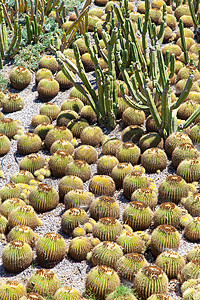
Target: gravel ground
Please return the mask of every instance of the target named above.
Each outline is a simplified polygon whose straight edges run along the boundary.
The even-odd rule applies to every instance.
[[[52,269],[58,276],[62,285],[70,285],[83,291],[84,289],[86,275],[91,268],[91,265],[86,261],[76,262],[67,257]],[[31,120],[34,115],[38,113],[43,103],[38,100],[34,76],[30,85],[18,94],[25,100],[25,107],[21,111],[10,114],[6,114],[6,117],[9,117],[20,120],[26,132],[32,130],[30,126]],[[39,227],[35,230],[40,236],[48,232],[53,232],[60,233],[64,238],[68,245],[71,239],[71,238],[62,233],[61,228],[61,217],[64,211],[64,206],[61,202],[57,208],[48,213],[40,214],[39,215],[43,222],[43,226]],[[11,149],[7,155],[0,159],[1,164],[5,177],[0,180],[0,187],[3,187],[7,182],[8,184],[11,175],[19,170],[18,165],[23,156],[16,155],[16,146],[17,142],[14,139],[11,143]],[[21,279],[25,284],[27,280],[34,271],[40,268],[35,259],[32,265],[27,269],[16,275],[10,274],[5,271],[2,264],[1,255],[3,249],[6,243],[0,243],[0,278]],[[149,174],[150,177],[155,180],[157,187],[166,176],[175,172],[169,161],[168,168],[158,174]],[[181,231],[181,244],[177,252],[184,256],[197,244],[188,242],[184,237]],[[180,295],[180,286],[178,280],[171,280],[170,282],[168,294],[177,299],[182,299]],[[116,191],[115,196],[120,205],[122,215],[125,207],[129,201],[123,197],[122,191]],[[69,96],[69,91],[60,92],[52,101],[60,106],[63,101]],[[121,128],[120,124],[111,132],[104,132],[112,137],[121,137],[122,128]],[[53,186],[58,190],[59,179],[47,178],[44,182]],[[5,66],[1,72],[3,76],[8,77],[9,71],[14,66],[11,64]],[[155,258],[147,251],[146,256],[149,262],[153,263]],[[44,156],[49,156],[49,154],[46,150],[38,152]],[[96,165],[92,165],[92,175],[96,174]],[[88,191],[88,181],[85,184],[85,190]],[[8,91],[16,93],[16,90],[11,89]],[[147,230],[147,232],[151,232],[151,230]],[[101,149],[99,148],[99,154]]]

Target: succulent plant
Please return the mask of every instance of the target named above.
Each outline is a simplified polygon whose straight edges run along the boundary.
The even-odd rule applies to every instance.
[[[198,217],[200,214],[200,193],[194,193],[190,194],[187,198],[182,198],[181,202],[184,206],[186,210],[187,208],[188,213],[192,215],[194,217]]]
[[[54,77],[53,76],[52,71],[46,68],[43,68],[39,69],[36,73],[35,78],[36,84],[38,84],[40,80],[50,78]]]
[[[120,235],[117,240],[117,242],[123,249],[123,251],[125,254],[130,253],[143,253],[145,249],[145,245],[141,237],[135,233],[124,230]]]
[[[70,98],[66,99],[63,103],[62,101],[61,110],[61,111],[66,110],[73,110],[78,113],[79,113],[84,106],[83,102],[78,98]]]
[[[154,294],[147,299],[148,300],[173,300],[175,299],[170,296],[162,294]]]
[[[200,239],[200,217],[196,217],[188,223],[185,227],[185,229],[184,233],[187,239],[192,242],[198,242]]]
[[[177,146],[182,144],[184,143],[188,143],[192,144],[192,142],[188,135],[184,133],[178,132],[179,133],[174,133],[170,134],[166,140],[165,145],[165,149],[167,154],[170,156],[172,155],[172,153]]]
[[[13,174],[10,178],[10,182],[13,183],[22,183],[29,184],[29,181],[33,179],[34,179],[34,177],[32,173],[28,171],[24,170],[19,170],[19,171]]]
[[[179,176],[175,175],[170,175],[166,177],[161,183],[158,190],[159,195],[159,199],[161,202],[165,202],[169,201],[178,204],[182,197],[187,197],[187,196],[189,192],[189,188],[185,180]]]
[[[0,133],[0,156],[2,156],[8,153],[10,149],[10,141],[7,136],[2,133]]]
[[[199,105],[196,101],[192,100],[188,100],[186,101],[180,105],[180,106],[178,110],[178,118],[182,120],[187,120],[195,111],[199,106]],[[198,118],[195,120],[198,121]]]
[[[59,196],[57,191],[51,186],[47,184],[40,184],[37,186],[30,192],[29,197],[29,204],[33,206],[34,209],[38,212],[45,212],[53,209],[58,205],[59,201]]]
[[[131,201],[139,201],[144,203],[150,207],[152,209],[154,209],[156,207],[158,200],[157,194],[152,189],[147,187],[142,187],[144,188],[139,188],[134,191],[131,196]]]
[[[135,277],[134,284],[135,289],[138,294],[142,299],[146,299],[153,294],[158,293],[166,293],[168,288],[168,279],[166,274],[158,267],[154,265],[149,265],[151,266],[146,266],[140,269],[136,275]]]
[[[88,163],[82,160],[75,160],[73,161],[68,163],[66,166],[65,174],[68,175],[73,175],[78,177],[82,179],[83,181],[84,182],[90,179],[91,175],[91,169]]]
[[[180,219],[180,226],[183,228],[185,228],[189,223],[190,222],[194,219],[193,218],[190,214],[188,214],[186,210],[182,215]]]
[[[134,202],[130,202],[126,207],[123,213],[123,219],[124,223],[129,225],[133,230],[134,231],[147,229],[151,223],[153,217],[153,213],[149,206],[143,203],[143,202],[136,201]]]
[[[46,78],[48,79],[43,79],[39,81],[37,88],[38,95],[41,100],[44,101],[54,98],[58,93],[59,91],[59,83],[55,80],[52,78]]]
[[[8,223],[8,221],[6,217],[4,217],[0,212],[0,233],[7,233]]]
[[[57,117],[57,125],[60,126],[67,126],[71,120],[75,120],[78,119],[78,114],[73,110],[62,110]]]
[[[86,210],[90,207],[91,202],[94,200],[94,196],[92,193],[77,189],[69,191],[65,196],[64,199],[65,208],[67,209],[71,208],[76,207]]]
[[[177,169],[177,175],[181,176],[185,181],[191,183],[189,182],[198,181],[200,178],[200,160],[198,159],[192,159],[186,158],[186,159],[182,161],[179,165]]]
[[[88,145],[82,145],[78,147],[77,147],[74,152],[74,159],[80,160],[84,160],[85,161],[89,164],[92,164],[96,162],[98,158],[98,153],[96,149],[92,146]]]
[[[182,294],[188,289],[198,285],[200,283],[199,278],[195,279],[192,278],[192,279],[187,280],[183,282],[181,286],[181,290]]]
[[[45,138],[45,147],[46,145],[47,149],[50,149],[51,145],[56,141],[61,139],[66,140],[70,142],[71,141],[73,137],[71,131],[64,126],[55,126],[54,128],[49,131]]]
[[[154,226],[156,227],[159,225],[165,224],[167,225],[171,225],[175,227],[178,227],[180,223],[180,219],[182,214],[182,210],[172,202],[164,202],[158,207],[154,213],[153,222],[154,220]]]
[[[200,260],[200,246],[196,246],[190,250],[187,254],[186,256],[186,260],[189,262],[193,260]]]
[[[73,85],[65,75],[61,69],[56,75],[55,78],[58,83],[59,83],[60,89],[67,90],[65,89],[70,89]],[[75,77],[74,73],[70,71],[70,75],[75,79]]]
[[[49,163],[49,167],[53,176],[59,178],[63,177],[66,173],[66,169],[69,163],[73,162],[73,158],[72,157],[68,152],[61,150],[57,150],[50,158]],[[74,174],[70,174],[68,175],[72,175]]]
[[[69,141],[61,139],[56,141],[52,144],[50,149],[50,153],[53,154],[57,151],[59,150],[61,151],[65,151],[69,153],[71,156],[74,152],[74,146]]]
[[[45,123],[50,124],[51,122],[51,118],[44,114],[37,114],[35,115],[34,115],[31,122],[31,126],[35,128],[39,125]]]
[[[147,187],[150,186],[150,182],[148,178],[144,173],[135,171],[133,171],[125,177],[123,181],[123,188],[124,196],[128,199],[130,199],[133,192],[139,188]]]
[[[169,250],[177,250],[180,244],[180,236],[176,228],[170,225],[160,225],[155,229],[153,230],[151,238],[151,251],[154,256],[158,256],[161,252]]]
[[[30,227],[26,226],[16,225],[18,226],[13,227],[9,233],[8,232],[7,238],[8,242],[15,241],[15,240],[24,242],[30,245],[32,249],[33,248],[34,248],[36,242],[38,237],[36,233],[34,233],[34,232]]]
[[[60,283],[58,277],[51,271],[47,269],[39,269],[33,274],[32,274],[27,283],[27,291],[30,292],[35,292],[43,296],[47,296],[54,295],[55,293],[58,289],[60,285]]]
[[[127,127],[122,131],[122,141],[125,142],[135,142],[139,141],[141,137],[145,134],[144,129],[143,131],[142,127],[135,125],[131,125]]]
[[[13,183],[9,183],[7,184],[3,187],[0,190],[0,197],[2,202],[3,202],[8,199],[13,198],[19,198],[21,193],[21,188],[17,185]]]
[[[142,152],[150,148],[155,148],[163,149],[163,140],[158,133],[154,132],[152,132],[141,136],[141,138],[139,140],[139,146]]]
[[[0,284],[0,297],[1,299],[18,300],[24,295],[26,294],[26,288],[22,283],[15,281],[10,280],[6,280]]]
[[[4,113],[10,113],[14,112],[19,111],[25,106],[24,100],[17,94],[9,94],[4,97],[3,101],[1,101],[1,105]]]
[[[66,194],[70,191],[75,189],[79,189],[83,190],[84,188],[83,181],[78,177],[70,175],[66,175],[68,176],[64,176],[60,181],[59,186],[59,192],[60,200],[63,200],[65,195]]]
[[[18,273],[29,267],[32,262],[33,258],[33,252],[30,246],[26,243],[22,241],[15,240],[6,245],[4,249],[3,248],[2,257],[3,265],[6,270],[7,271],[11,273]]]
[[[47,134],[49,131],[50,130],[54,128],[55,127],[51,124],[47,123],[42,123],[38,125],[34,130],[34,134],[37,134],[43,142],[43,139],[44,141]]]
[[[120,214],[120,209],[119,205],[115,200],[115,199],[109,196],[101,196],[97,198],[91,203],[89,211],[90,211],[90,216],[97,221],[98,220],[101,218],[108,217],[117,218],[115,219],[119,218]]]
[[[166,168],[168,159],[167,160],[167,156],[163,150],[158,148],[152,148],[145,150],[141,157],[141,163],[147,172],[152,173],[157,172],[155,171],[161,170],[161,171]]]
[[[89,239],[85,237],[76,237],[72,239],[69,245],[68,253],[74,260],[79,261],[86,259],[87,254],[91,251],[92,247],[92,245]]]
[[[106,175],[110,176],[113,168],[119,163],[118,159],[114,156],[108,155],[104,155],[100,157],[97,163],[97,173],[101,175]]]
[[[22,66],[17,66],[12,69],[9,75],[9,77],[12,87],[18,90],[21,90],[27,87],[30,83],[32,79],[32,76],[30,71],[24,67]]]
[[[135,165],[138,163],[140,156],[141,153],[140,148],[133,143],[131,142],[128,142],[124,143],[118,148],[116,152],[116,156],[120,163],[125,162],[133,164],[131,165]]]
[[[65,286],[60,288],[59,288],[56,292],[54,296],[55,300],[82,300],[84,299],[81,295],[80,291],[75,288],[69,286]]]
[[[71,208],[66,211],[65,212],[62,217],[61,223],[62,229],[66,234],[71,234],[74,229],[80,225],[82,225],[87,222],[88,222],[89,218],[86,212],[82,209],[74,207],[75,208]]]
[[[45,103],[40,109],[40,114],[42,115],[46,115],[53,120],[55,120],[60,112],[60,109],[58,105],[54,103]]]
[[[142,125],[144,123],[145,119],[145,115],[144,111],[135,109],[131,107],[129,107],[123,112],[122,117],[123,122],[126,126],[133,125]]]
[[[55,73],[58,69],[58,64],[56,58],[52,56],[48,55],[45,55],[47,56],[43,56],[40,60],[39,63],[39,67],[40,69],[43,68],[49,69],[52,73]]]
[[[80,227],[76,227],[73,231],[72,234],[74,238],[76,237],[85,236],[86,234],[86,230],[84,228]]]
[[[102,241],[116,241],[117,237],[121,234],[122,230],[122,225],[116,219],[109,217],[104,217],[106,218],[102,218],[94,225],[93,230],[93,236],[98,238]]]
[[[49,232],[51,233],[47,233],[38,239],[36,245],[36,250],[37,260],[41,266],[46,268],[48,267],[52,267],[54,266],[64,258],[66,251],[66,245],[65,241],[61,236],[60,234]]]
[[[81,109],[80,114],[80,116],[85,119],[91,124],[93,124],[97,122],[97,116],[96,114],[90,105],[86,105]]]
[[[119,276],[130,281],[133,281],[135,276],[140,269],[148,265],[148,263],[144,256],[144,255],[136,253],[128,253],[118,259],[115,265],[115,269]]]
[[[37,154],[31,154],[26,156],[21,160],[21,161],[19,165],[21,171],[22,170],[28,171],[32,173],[33,173],[37,170],[43,168],[45,165],[45,159],[41,156]]]
[[[169,250],[161,253],[156,259],[155,264],[164,271],[167,275],[169,279],[178,278],[186,263],[184,258],[176,252],[174,251]]]
[[[80,91],[75,88],[77,87],[72,87],[72,89],[70,91],[69,97],[72,98],[76,98],[80,99],[83,103],[85,105],[89,104],[88,103],[88,100],[87,99]],[[77,40],[76,41],[77,43]]]
[[[94,146],[94,147],[100,144],[102,140],[103,136],[103,132],[102,132],[101,128],[100,128],[96,126],[88,126],[90,127],[86,127],[82,132],[80,136],[81,142],[83,144]]]
[[[67,126],[71,131],[74,137],[79,138],[80,138],[80,136],[82,132],[85,128],[89,126],[89,124],[85,119],[81,118],[82,119],[79,118],[75,119],[74,119],[69,122]]]
[[[197,149],[191,144],[190,143],[186,143],[177,146],[172,153],[172,162],[174,167],[177,168],[180,163],[185,159],[187,158],[192,159],[197,159],[199,157],[199,153]]]
[[[42,145],[42,142],[40,138],[37,134],[31,133],[27,132],[29,133],[26,133],[21,136],[20,137],[17,142],[17,152],[21,155],[25,155],[37,152],[39,151]]]
[[[8,218],[9,215],[12,210],[20,206],[24,206],[26,205],[24,201],[18,198],[12,198],[5,200],[0,206],[0,212],[4,217]]]
[[[119,277],[115,271],[111,268],[106,266],[100,265],[102,266],[97,266],[91,269],[87,275],[86,280],[86,285],[85,283],[86,291],[87,293],[91,294],[100,299],[105,299],[105,296],[109,294],[115,290],[116,288],[120,286],[120,281]]]
[[[102,154],[105,155],[111,155],[115,156],[118,148],[123,144],[121,140],[117,138],[110,138],[112,139],[107,139],[102,145]]]
[[[37,293],[27,293],[27,294],[21,297],[20,300],[45,300],[45,298],[44,298],[40,295]]]
[[[23,225],[31,227],[33,229],[38,226],[42,225],[42,223],[40,219],[38,219],[37,215],[34,210],[32,206],[28,205],[24,206],[21,206],[15,209],[9,214],[8,221],[8,225],[11,229],[12,228],[18,225]]]
[[[119,163],[112,169],[111,176],[114,179],[116,186],[117,189],[122,188],[123,184],[123,181],[125,177],[133,171],[133,167],[131,163]]]
[[[10,118],[2,118],[4,119],[0,119],[0,133],[5,134],[9,139],[13,138],[13,136],[17,134],[18,129],[19,125],[17,121]]]
[[[117,244],[113,242],[107,241],[105,241],[100,243],[92,249],[91,261],[93,266],[100,265],[104,265],[113,268],[118,260],[119,259],[123,256],[123,252],[121,247]]]
[[[146,128],[147,132],[158,132],[159,129],[158,128],[152,116],[150,115],[149,115],[146,120]]]
[[[93,176],[89,183],[89,191],[93,193],[93,194],[100,195],[104,195],[113,196],[113,195],[115,191],[115,183],[113,179],[109,176],[105,175],[96,175],[94,176]]]
[[[193,279],[198,279],[200,275],[200,260],[196,259],[198,260],[193,260],[186,264],[181,273],[180,279],[181,283],[182,283],[188,280]]]
[[[188,134],[190,138],[194,144],[198,144],[200,140],[200,123],[198,123],[193,126],[191,128]]]

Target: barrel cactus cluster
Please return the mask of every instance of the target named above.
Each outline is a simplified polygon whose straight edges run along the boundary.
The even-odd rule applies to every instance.
[[[126,0],[115,1],[103,0],[85,1],[81,11],[75,6],[75,12],[68,15],[65,2],[56,1],[35,1],[35,6],[22,0],[16,1],[15,8],[5,1],[0,2],[0,67],[7,64],[5,59],[12,50],[13,56],[20,50],[23,26],[26,26],[26,37],[31,45],[39,43],[45,24],[45,18],[53,18],[60,29],[52,38],[48,50],[38,58],[38,68],[35,73],[22,65],[13,66],[8,74],[10,85],[8,93],[0,92],[0,153],[1,159],[0,180],[0,252],[4,277],[0,278],[0,300],[63,300],[97,299],[102,300],[177,300],[200,300],[200,197],[199,187],[200,177],[200,156],[199,151],[200,131],[200,36],[199,1],[144,0],[137,3]],[[24,122],[24,112],[29,106],[28,93],[35,96],[28,121]],[[14,15],[22,17],[26,14],[25,25],[18,25],[18,19],[13,23]],[[15,163],[15,171],[10,173],[10,164]],[[11,42],[12,30],[16,33]],[[9,40],[6,34],[9,27]]]

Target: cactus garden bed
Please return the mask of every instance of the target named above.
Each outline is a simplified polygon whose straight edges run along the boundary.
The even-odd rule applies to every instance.
[[[147,0],[139,2],[97,0],[73,3],[75,8],[73,13],[69,2],[53,1],[31,3],[21,0],[14,3],[0,2],[0,163],[0,299],[18,300],[33,299],[61,299],[150,300],[156,299],[167,300],[200,300],[200,195],[199,191],[200,169],[200,90],[199,1],[177,1]]]

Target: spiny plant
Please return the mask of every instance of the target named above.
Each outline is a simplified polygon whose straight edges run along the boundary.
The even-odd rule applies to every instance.
[[[36,245],[36,250],[37,260],[41,266],[45,267],[45,268],[54,266],[55,265],[61,261],[64,257],[66,252],[66,244],[64,239],[62,238],[60,234],[58,234],[50,232],[51,233],[47,233],[38,239]]]
[[[29,226],[20,225],[16,225],[18,226],[13,227],[8,234],[7,237],[8,242],[15,241],[15,240],[22,241],[28,244],[33,248],[34,248],[37,240],[38,236]]]
[[[0,297],[3,299],[13,299],[11,300],[19,299],[26,294],[26,287],[20,282],[19,282],[12,280],[5,280],[5,281],[1,283],[0,288]]]
[[[30,292],[34,292],[38,293],[43,296],[54,295],[55,293],[58,289],[60,285],[60,284],[59,280],[56,274],[55,274],[51,271],[47,269],[39,269],[33,274],[31,276],[28,280],[27,285],[27,291]]]
[[[152,209],[154,209],[156,207],[158,200],[157,194],[152,189],[147,187],[142,187],[144,188],[139,188],[134,191],[131,196],[131,201],[138,201],[142,202],[146,204]]]
[[[134,294],[134,290],[129,287],[125,285],[120,285],[113,293],[109,294],[106,298],[106,300],[135,300],[137,299],[135,295]]]
[[[122,231],[122,226],[120,223],[120,222],[113,218],[109,217],[104,217],[106,218],[102,218],[94,225],[93,230],[93,236],[98,238],[102,241],[115,241]]]
[[[62,229],[66,234],[71,234],[74,229],[80,225],[82,225],[87,222],[88,222],[89,218],[89,217],[85,211],[83,209],[77,208],[73,207],[75,208],[71,208],[64,213],[62,217],[61,223]]]
[[[113,242],[107,241],[103,241],[105,242],[102,242],[93,248],[91,254],[91,259],[90,259],[93,265],[93,266],[100,265],[104,265],[109,267],[114,268],[117,261],[123,256],[123,252],[121,247],[117,244]]]
[[[6,246],[3,250],[2,255],[2,259],[4,268],[9,272],[14,273],[18,273],[27,268],[32,263],[33,257],[33,252],[30,246],[26,243],[22,241],[14,240],[16,241],[12,241],[8,244]]]
[[[65,208],[67,209],[75,207],[78,207],[85,210],[88,210],[89,206],[90,208],[91,201],[92,203],[94,199],[94,195],[92,193],[77,189],[69,191],[65,196],[64,199]]]
[[[105,299],[105,296],[109,294],[114,291],[114,290],[120,286],[120,279],[116,272],[111,268],[106,266],[100,265],[102,266],[97,266],[91,269],[88,274],[87,273],[85,288],[86,286],[86,292],[101,299]]]
[[[109,176],[105,175],[96,175],[90,180],[89,185],[89,191],[93,193],[93,194],[100,195],[104,195],[113,196],[114,192],[115,192],[115,188],[116,188],[114,180]]]
[[[69,255],[76,261],[80,261],[86,259],[87,254],[91,251],[92,247],[92,245],[90,241],[87,237],[82,237],[76,237],[72,239],[69,245],[68,252]]]
[[[119,236],[116,241],[123,249],[123,251],[125,254],[130,253],[143,253],[145,250],[145,244],[141,237],[135,233],[124,230]]]
[[[62,178],[59,183],[59,192],[60,200],[63,200],[65,195],[66,194],[70,191],[76,189],[84,190],[84,185],[82,180],[78,177],[70,175],[68,175],[63,177]]]
[[[24,206],[27,204],[24,201],[18,198],[12,198],[5,200],[0,206],[0,213],[7,218],[8,218],[8,217],[12,210],[20,206]]]
[[[182,214],[182,210],[172,202],[164,202],[155,210],[153,218],[154,224],[155,228],[156,227],[159,225],[165,224],[167,225],[171,225],[175,227],[178,227],[180,222],[180,219]]]
[[[90,212],[90,216],[96,220],[96,221],[100,219],[101,218],[106,217],[119,218],[120,214],[120,209],[119,205],[115,200],[115,199],[109,196],[101,196],[97,198],[91,203],[89,210]]]

